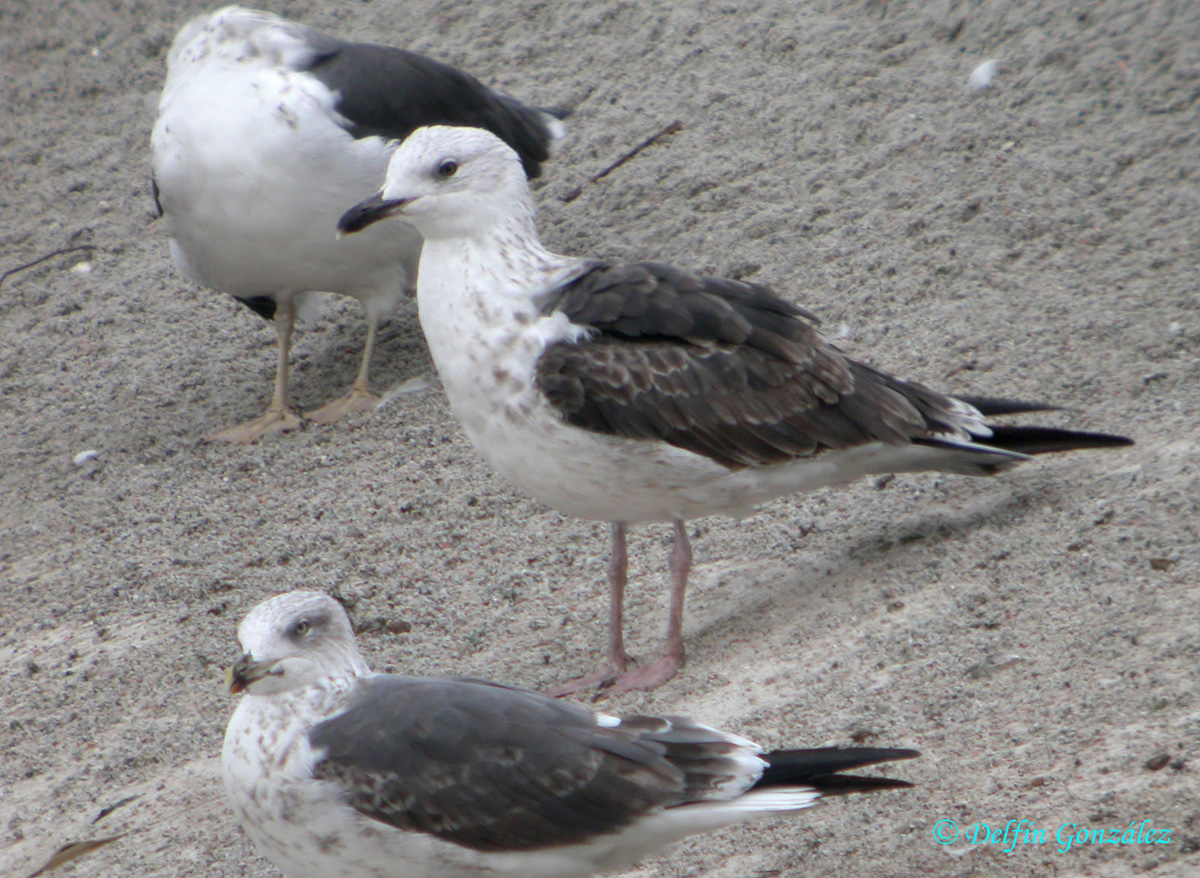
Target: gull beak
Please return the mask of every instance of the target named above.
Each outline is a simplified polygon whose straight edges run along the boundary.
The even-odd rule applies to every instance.
[[[345,211],[338,222],[338,230],[340,235],[357,232],[379,221],[402,212],[403,208],[414,199],[405,198],[397,199],[384,199],[381,192]]]
[[[249,653],[242,655],[226,673],[226,683],[231,694],[238,694],[244,691],[254,682],[267,676],[280,674],[281,672],[274,669],[276,661],[255,662]]]

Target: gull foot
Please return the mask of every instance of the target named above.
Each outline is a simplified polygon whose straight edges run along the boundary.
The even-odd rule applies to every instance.
[[[261,416],[253,420],[224,429],[210,436],[208,441],[221,441],[242,444],[250,444],[265,434],[273,432],[282,432],[299,428],[302,423],[301,417],[291,410],[269,410]]]
[[[373,411],[380,403],[380,398],[369,391],[354,389],[345,396],[329,403],[319,409],[312,412],[306,413],[305,417],[318,424],[329,425],[352,413]]]
[[[549,689],[546,693],[554,697],[561,697],[592,689],[598,690],[597,696],[619,679],[625,672],[627,666],[633,661],[622,650],[618,658],[607,661],[591,674],[561,683]]]
[[[602,690],[613,684],[620,676],[618,671],[606,664],[591,674],[558,684],[547,690],[547,694],[556,698],[574,694],[591,689]]]
[[[637,690],[651,690],[667,682],[677,674],[682,665],[682,655],[664,655],[653,663],[626,671],[614,680],[606,691],[616,693]]]

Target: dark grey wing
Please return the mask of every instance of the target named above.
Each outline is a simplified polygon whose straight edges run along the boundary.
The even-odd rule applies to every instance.
[[[586,341],[552,345],[537,362],[536,382],[547,400],[572,424],[610,435],[661,440],[733,467],[769,464],[873,441],[901,444],[939,433],[967,438],[961,404],[922,386],[898,380],[849,359],[821,339],[806,312],[778,298],[763,286],[722,279],[698,277],[654,262],[615,266],[596,264],[554,293],[543,308],[561,311],[573,322],[596,330]]]
[[[533,178],[540,174],[540,163],[548,159],[551,135],[543,113],[491,89],[473,77],[447,65],[406,50],[378,45],[346,42],[311,30],[307,35],[315,54],[303,68],[340,96],[336,108],[355,137],[377,135],[401,140],[418,127],[438,124],[485,128],[500,137],[519,154],[528,177]]]
[[[518,850],[575,843],[622,828],[647,811],[684,801],[688,791],[687,774],[669,759],[670,741],[658,740],[643,727],[599,727],[590,711],[532,692],[479,681],[378,676],[366,680],[349,710],[315,726],[309,734],[310,744],[324,755],[314,768],[314,776],[344,785],[347,803],[365,815],[404,830],[424,832],[476,850]]]

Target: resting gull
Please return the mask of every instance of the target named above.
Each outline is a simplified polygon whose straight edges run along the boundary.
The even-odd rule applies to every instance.
[[[239,822],[268,858],[289,878],[566,878],[623,868],[685,836],[756,818],[808,808],[823,796],[909,787],[903,780],[840,774],[845,770],[918,756],[914,750],[865,748],[763,751],[752,742],[681,717],[614,717],[531,691],[475,679],[371,674],[358,650],[348,618],[337,602],[317,592],[293,592],[271,598],[252,609],[237,629],[244,654],[230,671],[230,690],[245,693],[229,723],[222,753],[225,786]]]
[[[709,277],[654,263],[616,264],[549,253],[538,240],[531,196],[514,152],[489,133],[438,126],[417,131],[394,153],[382,192],[347,212],[340,226],[350,232],[389,216],[403,216],[426,237],[417,293],[420,321],[453,411],[478,450],[498,472],[523,490],[564,513],[612,522],[608,658],[598,673],[562,687],[613,685],[618,689],[656,687],[681,666],[684,595],[691,556],[684,520],[715,513],[740,514],[781,495],[840,485],[873,473],[936,471],[982,476],[1006,470],[1038,453],[1131,444],[1123,437],[1030,426],[993,426],[984,417],[1050,407],[1002,400],[953,398],[855,362],[821,339],[808,314],[760,285]],[[666,646],[658,662],[630,669],[622,638],[622,600],[626,582],[625,528],[629,522],[674,521],[671,594]]]
[[[289,404],[287,383],[290,340],[298,309],[318,290],[358,298],[366,312],[367,334],[360,368],[349,395],[307,415],[316,422],[330,423],[350,412],[370,410],[379,400],[370,392],[369,368],[379,322],[413,286],[421,242],[413,227],[397,222],[356,239],[338,239],[334,224],[345,209],[379,189],[394,143],[419,126],[437,123],[486,127],[519,152],[525,174],[536,176],[562,126],[555,118],[487,88],[474,78],[438,62],[401,49],[343,41],[265,12],[229,6],[185,24],[169,50],[167,76],[151,141],[155,193],[177,268],[192,281],[229,293],[275,325],[279,345],[274,392],[265,415],[216,434],[213,438],[249,443],[266,432],[296,428],[302,420]]]

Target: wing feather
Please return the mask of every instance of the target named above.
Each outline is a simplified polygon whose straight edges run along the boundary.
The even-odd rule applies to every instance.
[[[378,675],[362,681],[346,710],[312,728],[307,736],[317,756],[314,777],[340,786],[343,800],[365,816],[405,831],[425,833],[479,851],[517,851],[582,843],[596,836],[616,833],[649,814],[695,803],[728,802],[767,786],[810,787],[823,793],[904,786],[900,781],[836,777],[837,771],[917,754],[903,750],[779,751],[766,755],[750,741],[677,716],[610,718],[532,691],[464,678],[419,678]],[[792,797],[779,807],[798,808],[810,802]],[[747,798],[747,805],[762,811],[764,800]]]
[[[324,754],[313,770],[316,777],[342,784],[347,802],[366,816],[405,830],[425,832],[477,850],[509,850],[576,843],[596,835],[616,831],[648,811],[680,802],[686,791],[685,773],[666,758],[667,745],[631,730],[599,727],[590,711],[539,694],[477,681],[388,677],[375,677],[364,683],[359,699],[347,711],[316,726],[309,734],[311,744]]]
[[[487,87],[473,76],[420,54],[382,45],[349,42],[308,29],[306,38],[314,50],[303,69],[338,94],[337,110],[355,137],[376,135],[401,140],[418,127],[441,124],[485,128],[498,136],[519,153],[527,175],[532,179],[540,174],[540,164],[549,158],[552,137],[546,114]]]
[[[537,362],[537,383],[546,398],[571,424],[611,435],[665,441],[733,468],[769,464],[876,441],[901,445],[921,437],[942,433],[970,439],[969,427],[981,421],[959,402],[921,386],[896,379],[849,359],[819,337],[810,314],[778,298],[764,286],[723,279],[699,277],[651,262],[616,266],[596,263],[550,298],[544,308],[563,312],[574,323],[591,327],[595,331],[582,342],[553,344]]]

